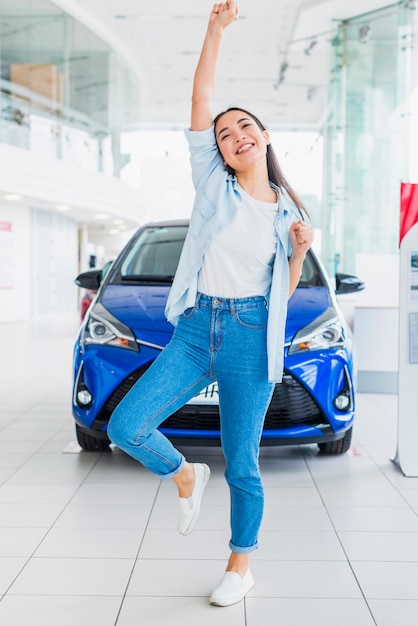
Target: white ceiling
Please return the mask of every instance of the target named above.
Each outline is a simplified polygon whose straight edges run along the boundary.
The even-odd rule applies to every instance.
[[[214,112],[232,104],[237,104],[257,113],[268,127],[319,127],[324,119],[332,48],[331,42],[337,32],[339,21],[391,4],[386,0],[240,0],[240,19],[229,27],[225,35],[219,64],[217,86],[214,103]],[[205,0],[156,0],[146,2],[139,0],[54,0],[58,5],[99,27],[101,35],[118,48],[136,69],[140,80],[140,119],[143,126],[183,126],[188,123],[192,80],[212,3]],[[283,65],[288,65],[281,83],[279,78]]]
[[[389,0],[240,0],[240,20],[230,26],[225,34],[219,64],[214,113],[230,105],[238,105],[255,112],[271,130],[299,128],[320,129],[326,116],[327,89],[332,51],[331,43],[337,32],[340,21],[389,5]],[[146,2],[142,0],[52,0],[54,4],[78,18],[121,53],[138,74],[140,93],[139,120],[142,128],[183,128],[188,124],[193,74],[198,58],[212,4],[211,0],[154,0]],[[27,15],[28,3],[21,0],[0,0],[3,15]],[[57,11],[48,1],[38,0],[37,5],[41,15],[52,19]],[[95,228],[99,224],[83,212],[79,215],[73,208],[71,215]],[[20,46],[19,32],[10,32],[8,46]],[[45,46],[56,47],[56,41],[44,41]],[[280,81],[281,69],[285,64],[287,68]],[[30,36],[24,30],[20,36]]]

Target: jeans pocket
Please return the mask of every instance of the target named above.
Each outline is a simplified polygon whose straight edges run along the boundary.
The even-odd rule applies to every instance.
[[[194,308],[196,307],[190,307],[184,310],[181,316],[181,317],[185,319],[190,319],[193,315],[196,309]]]
[[[235,317],[240,325],[248,328],[259,329],[265,329],[267,326],[267,307],[258,307],[256,308],[251,308],[239,310],[235,311]]]

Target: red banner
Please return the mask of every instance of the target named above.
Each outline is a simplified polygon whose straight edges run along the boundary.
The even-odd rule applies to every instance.
[[[400,231],[399,244],[400,246],[404,237],[407,233],[418,221],[418,184],[410,183],[401,183],[400,202]]]

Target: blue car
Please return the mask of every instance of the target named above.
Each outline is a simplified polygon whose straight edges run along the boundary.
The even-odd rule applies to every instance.
[[[80,274],[74,282],[82,288],[94,290],[97,294],[82,323],[74,348],[74,375],[72,405],[78,442],[85,451],[103,451],[109,448],[107,425],[114,409],[129,390],[148,368],[171,338],[173,328],[164,315],[164,308],[188,228],[188,220],[152,223],[140,228],[105,273],[93,270]],[[355,409],[355,374],[352,337],[339,309],[335,295],[326,274],[314,252],[310,251],[305,260],[299,285],[289,301],[284,357],[285,371],[282,382],[277,384],[266,416],[261,445],[317,444],[323,453],[338,454],[346,452],[350,447]],[[185,444],[220,445],[218,394],[217,384],[213,383],[160,425],[160,430],[174,442]],[[336,293],[347,293],[362,289],[365,285],[353,275],[336,274]]]

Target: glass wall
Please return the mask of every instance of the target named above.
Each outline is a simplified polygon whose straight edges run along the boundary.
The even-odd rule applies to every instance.
[[[396,254],[398,250],[399,198],[399,183],[407,177],[407,122],[405,114],[408,61],[412,46],[411,25],[413,12],[401,2],[377,11],[342,22],[333,41],[333,61],[330,80],[329,111],[326,133],[326,188],[324,194],[324,209],[321,227],[323,232],[323,259],[330,273],[337,271],[356,273],[356,254]]]
[[[0,0],[0,61],[1,65],[0,84],[0,142],[12,144],[45,155],[76,162],[84,167],[119,176],[123,167],[129,160],[129,156],[120,153],[120,135],[123,128],[137,122],[139,114],[137,77],[121,58],[115,54],[109,46],[76,20],[47,0]]]

